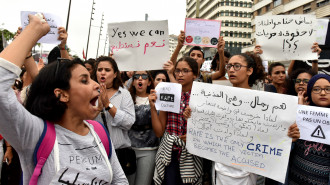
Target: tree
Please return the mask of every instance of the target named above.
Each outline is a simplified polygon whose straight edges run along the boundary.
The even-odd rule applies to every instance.
[[[6,29],[0,29],[0,52],[4,49],[3,46],[2,34],[3,34],[5,39],[8,41],[14,38],[15,33],[13,33],[9,31]]]

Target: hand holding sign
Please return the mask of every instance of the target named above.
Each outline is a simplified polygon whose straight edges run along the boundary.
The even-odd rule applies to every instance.
[[[37,42],[39,43],[43,43],[58,44],[61,42],[58,40],[58,36],[59,37],[57,28],[61,25],[61,19],[57,16],[52,14],[46,13],[43,14],[46,21],[47,22],[42,22],[40,18],[36,16],[33,16],[38,13],[37,12],[23,11],[21,13],[21,24],[24,31],[25,27],[32,23],[37,23],[45,28],[43,28],[44,30],[43,35],[46,35]]]

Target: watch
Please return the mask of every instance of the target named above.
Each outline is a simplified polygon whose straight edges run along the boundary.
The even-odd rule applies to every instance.
[[[109,103],[108,107],[105,108],[106,111],[108,111],[112,108],[113,108],[114,105],[111,103]]]

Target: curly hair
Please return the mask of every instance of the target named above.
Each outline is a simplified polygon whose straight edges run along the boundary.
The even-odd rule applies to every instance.
[[[292,72],[289,78],[288,83],[288,93],[286,94],[297,96],[297,92],[295,90],[295,84],[294,80],[297,79],[298,76],[303,73],[306,73],[312,76],[310,77],[312,77],[317,74],[310,69],[300,68]]]
[[[249,76],[248,83],[250,87],[251,87],[259,81],[263,81],[265,78],[265,72],[264,74],[265,69],[263,65],[262,64],[262,59],[257,55],[249,52],[245,52],[245,53],[238,54],[238,56],[242,57],[247,64],[248,68],[252,67],[253,69],[253,73]]]

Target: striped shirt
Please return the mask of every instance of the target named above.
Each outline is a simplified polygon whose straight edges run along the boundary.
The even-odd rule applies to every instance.
[[[135,110],[133,101],[131,96],[129,92],[125,89],[121,87],[119,87],[118,91],[110,98],[110,102],[117,108],[117,111],[115,117],[112,117],[108,111],[103,111],[105,112],[105,116],[111,139],[115,149],[119,149],[129,147],[131,147],[131,142],[128,136],[128,131],[134,123],[135,121]],[[95,120],[100,122],[103,123],[103,121],[100,113],[95,119]]]

